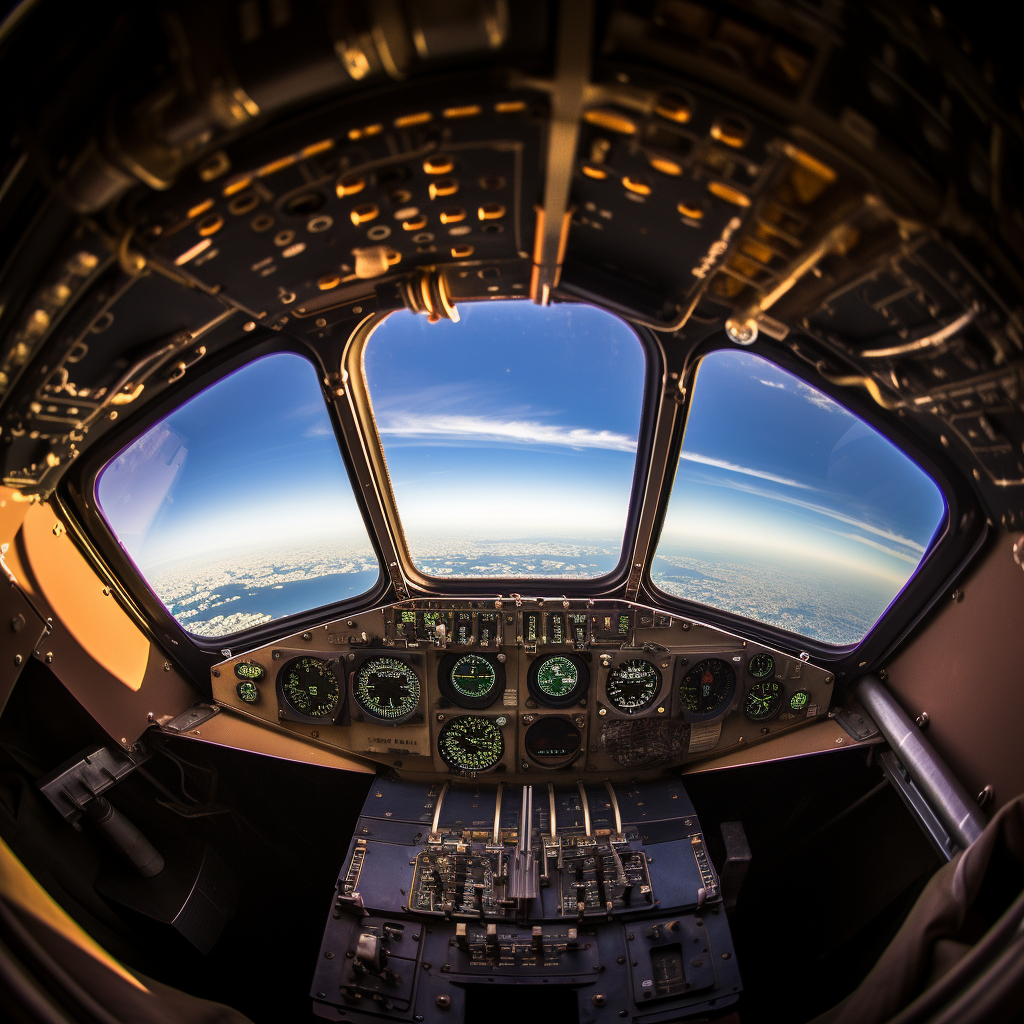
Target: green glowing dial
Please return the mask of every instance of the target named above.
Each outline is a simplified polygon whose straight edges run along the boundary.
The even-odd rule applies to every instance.
[[[420,697],[420,681],[414,670],[404,662],[392,657],[379,657],[370,659],[361,666],[356,674],[353,689],[353,696],[360,708],[370,716],[386,721],[395,722],[405,719],[418,708]]]
[[[280,678],[282,691],[286,701],[295,712],[308,717],[320,718],[330,714],[338,707],[340,696],[339,686],[329,665],[320,659],[309,657],[301,657],[290,661],[283,667]]]
[[[615,708],[628,714],[634,714],[650,706],[656,700],[661,684],[661,673],[655,665],[645,659],[633,659],[619,664],[610,670],[606,683],[606,693],[608,700]]]
[[[531,663],[528,674],[528,685],[532,698],[546,707],[567,707],[578,702],[583,696],[589,683],[589,671],[585,662],[574,654],[557,654],[537,658]]]
[[[250,680],[243,680],[236,685],[236,692],[238,696],[243,702],[250,703],[254,703],[258,701],[260,697],[260,693],[258,687]]]
[[[772,655],[765,653],[758,653],[751,658],[748,664],[748,670],[753,677],[759,679],[764,679],[774,674],[775,670],[775,663]]]
[[[782,686],[777,682],[771,680],[753,684],[748,692],[744,706],[744,712],[748,719],[755,721],[765,721],[774,717],[778,712],[782,703]]]
[[[263,678],[264,670],[261,665],[251,662],[240,662],[234,666],[234,672],[237,678],[241,680],[259,681]]]
[[[451,719],[442,726],[438,736],[438,751],[445,762],[457,771],[474,772],[489,770],[500,762],[504,752],[504,744],[501,730],[493,719],[470,715],[466,715]]]
[[[806,710],[810,699],[809,694],[805,691],[797,691],[791,695],[789,703],[792,711],[797,712],[802,712]]]
[[[497,680],[495,669],[489,660],[477,654],[467,654],[457,660],[451,670],[449,678],[453,689],[462,696],[472,698],[481,698],[487,696]]]
[[[577,668],[569,659],[559,656],[555,656],[545,660],[538,670],[537,675],[537,685],[541,692],[551,697],[560,698],[564,697],[571,693],[578,684],[579,677]]]

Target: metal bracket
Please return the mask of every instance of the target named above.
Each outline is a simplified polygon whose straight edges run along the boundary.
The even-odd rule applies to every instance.
[[[858,707],[852,708],[836,708],[833,715],[835,721],[857,742],[863,742],[879,734],[880,730],[872,718],[862,709]]]
[[[187,732],[221,712],[219,707],[200,702],[162,726],[162,730],[179,733]]]

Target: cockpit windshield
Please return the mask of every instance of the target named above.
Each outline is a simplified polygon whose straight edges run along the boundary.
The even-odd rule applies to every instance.
[[[594,307],[572,304],[539,307],[525,301],[460,304],[461,321],[432,323],[405,310],[390,315],[371,332],[364,351],[365,376],[400,518],[413,563],[424,574],[446,577],[543,577],[589,579],[611,572],[620,559],[633,479],[644,389],[645,355],[636,334],[620,318]]]
[[[886,438],[821,392],[765,359],[743,351],[719,350],[705,357],[698,368],[673,490],[652,569],[653,582],[665,593],[751,618],[831,645],[848,645],[861,641],[918,568],[945,516],[945,502],[936,482]]]

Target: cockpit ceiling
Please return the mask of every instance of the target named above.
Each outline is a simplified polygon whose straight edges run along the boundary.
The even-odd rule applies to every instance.
[[[68,514],[79,543],[109,574],[127,607],[202,679],[217,653],[194,647],[138,578],[96,513],[92,481],[107,460],[192,394],[261,354],[298,351],[314,362],[376,555],[386,571],[363,605],[442,595],[445,587],[416,566],[401,528],[355,353],[383,315],[401,308],[434,321],[454,319],[468,303],[495,300],[593,303],[631,322],[649,351],[646,402],[622,561],[601,584],[574,583],[577,593],[690,609],[686,601],[657,593],[650,574],[701,355],[741,347],[791,372],[880,430],[938,482],[948,509],[947,524],[919,573],[856,653],[807,646],[842,671],[876,665],[924,612],[981,542],[987,523],[1024,523],[1021,289],[1012,234],[993,232],[1020,179],[1018,136],[1008,128],[988,147],[983,195],[960,160],[907,134],[922,100],[899,79],[909,52],[895,48],[886,73],[891,103],[861,95],[880,70],[851,66],[853,50],[829,61],[835,38],[813,21],[784,32],[748,15],[748,35],[708,7],[700,27],[667,4],[658,28],[614,3],[597,14],[592,50],[584,5],[563,4],[560,49],[544,4],[484,4],[508,15],[495,21],[466,12],[459,32],[443,31],[409,6],[384,26],[371,3],[322,24],[309,12],[282,27],[274,62],[256,59],[269,42],[204,23],[195,62],[194,91],[167,105],[180,80],[148,69],[117,89],[109,124],[76,119],[73,105],[54,112],[32,144],[51,165],[51,191],[32,191],[36,165],[15,157],[0,195],[38,206],[37,224],[19,245],[0,313],[0,415],[4,484],[25,500],[52,499]],[[971,107],[952,90],[941,123],[989,139],[1006,118],[989,100]],[[748,623],[752,635],[794,655],[802,648],[786,630]],[[726,40],[738,57],[729,68],[709,57]],[[950,194],[973,219],[969,232],[948,209]],[[889,152],[896,143],[916,148],[913,165]],[[731,613],[701,612],[711,625],[734,625]],[[870,36],[873,16],[865,12],[849,31]],[[304,53],[290,78],[269,71]],[[465,591],[473,599],[498,588],[483,580]],[[271,642],[275,626],[253,632],[252,643]],[[24,225],[12,217],[4,229],[17,239]],[[537,596],[565,589],[538,582]],[[137,31],[154,27],[138,12]]]

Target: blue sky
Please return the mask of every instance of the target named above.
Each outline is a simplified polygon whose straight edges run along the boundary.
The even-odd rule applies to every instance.
[[[256,360],[198,394],[135,441],[103,470],[97,488],[98,500],[114,532],[143,571],[164,563],[194,556],[214,557],[232,552],[326,541],[350,551],[371,551],[322,396],[316,370],[308,360],[291,353],[279,353]]]
[[[616,317],[592,307],[568,304],[543,308],[527,302],[497,301],[460,306],[461,321],[429,324],[424,317],[399,311],[376,328],[366,343],[364,365],[375,416],[403,525],[414,558],[458,544],[459,538],[611,543],[617,556],[621,547],[633,478],[646,360],[636,334]]]
[[[765,360],[740,350],[722,350],[705,357],[699,368],[672,495],[658,551],[666,555],[702,549],[730,554],[874,577],[898,591],[919,563],[946,511],[941,493],[930,477],[880,434],[817,390]]]

